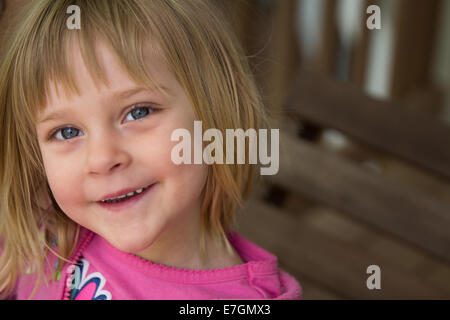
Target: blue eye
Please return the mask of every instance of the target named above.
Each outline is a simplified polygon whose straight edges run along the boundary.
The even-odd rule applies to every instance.
[[[66,128],[62,128],[56,131],[55,132],[52,136],[56,136],[54,137],[58,140],[68,140],[74,137],[78,136],[81,131],[75,128],[71,127],[64,127]]]
[[[149,114],[154,111],[152,108],[146,107],[136,107],[127,114],[126,120],[137,120],[141,119],[145,117]],[[132,119],[129,119],[128,115],[132,115]]]
[[[50,135],[49,140],[53,138],[57,140],[69,140],[77,136],[82,135],[81,131],[73,127],[63,127],[56,130]],[[135,106],[131,111],[127,113],[126,120],[130,121],[138,120],[144,118],[151,113],[156,110],[150,107]],[[130,118],[131,115],[131,120]]]

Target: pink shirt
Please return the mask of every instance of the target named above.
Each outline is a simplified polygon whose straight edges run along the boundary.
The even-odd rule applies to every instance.
[[[93,300],[103,299],[122,300],[129,300],[168,299],[172,300],[223,299],[301,299],[301,288],[298,282],[289,274],[278,268],[276,256],[256,245],[233,231],[228,233],[228,239],[244,263],[240,265],[226,268],[207,270],[193,270],[170,267],[148,261],[134,255],[120,251],[111,245],[100,236],[83,228],[81,239],[72,260],[80,262],[78,266],[66,264],[59,280],[51,280],[48,284],[42,283],[39,287],[34,299],[58,299]],[[16,299],[27,299],[32,291],[34,284],[35,275],[26,275],[21,277],[16,290]],[[56,259],[52,254],[49,258],[49,265],[54,267]]]

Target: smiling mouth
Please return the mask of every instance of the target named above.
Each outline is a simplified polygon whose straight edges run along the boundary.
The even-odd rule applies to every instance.
[[[123,202],[128,200],[140,194],[150,187],[151,185],[144,187],[120,196],[118,197],[102,200],[99,202],[104,203],[112,203]]]
[[[151,193],[157,183],[154,183],[146,187],[142,188],[141,187],[142,191],[138,193],[139,189],[133,192],[127,194],[123,197],[121,196],[116,198],[110,199],[101,200],[96,202],[99,206],[111,212],[119,212],[126,211],[132,208],[145,199],[149,193]]]

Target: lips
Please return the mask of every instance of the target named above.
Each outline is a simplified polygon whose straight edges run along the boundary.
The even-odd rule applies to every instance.
[[[152,185],[146,185],[148,186],[144,186],[135,188],[128,188],[120,190],[116,192],[105,195],[100,200],[96,201],[99,202],[110,199],[115,198],[126,195],[130,193],[134,192],[137,190],[147,188]]]
[[[148,186],[150,187],[144,189],[141,193],[137,193],[129,198],[123,199],[120,201],[107,202],[97,201],[96,203],[103,208],[109,210],[107,211],[116,212],[127,211],[127,209],[130,209],[135,206],[142,201],[149,195],[154,192],[152,191],[157,183],[152,184]],[[113,196],[119,193],[115,192],[117,193],[112,194]],[[129,191],[131,189],[127,189],[124,191]],[[105,197],[111,197],[109,194]],[[122,191],[120,191],[119,195]]]

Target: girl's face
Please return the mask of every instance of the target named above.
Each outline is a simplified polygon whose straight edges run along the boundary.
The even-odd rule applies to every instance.
[[[170,71],[163,58],[152,51],[146,51],[146,61],[154,79],[168,91],[168,95],[142,88],[129,78],[109,49],[100,43],[98,47],[99,61],[103,64],[109,83],[97,89],[84,64],[79,50],[74,50],[71,61],[76,74],[76,80],[80,88],[80,95],[66,95],[60,87],[52,85],[47,106],[39,116],[37,127],[38,139],[50,188],[59,206],[72,220],[102,236],[120,250],[139,254],[150,247],[162,251],[174,246],[175,241],[188,243],[198,234],[201,198],[201,192],[206,182],[207,170],[206,165],[175,165],[171,160],[171,148],[178,143],[170,140],[172,132],[179,128],[185,128],[193,132],[194,113],[193,108],[183,89]],[[136,190],[147,186],[151,186],[138,200],[119,210],[111,210],[101,205],[99,201],[124,190]]]

